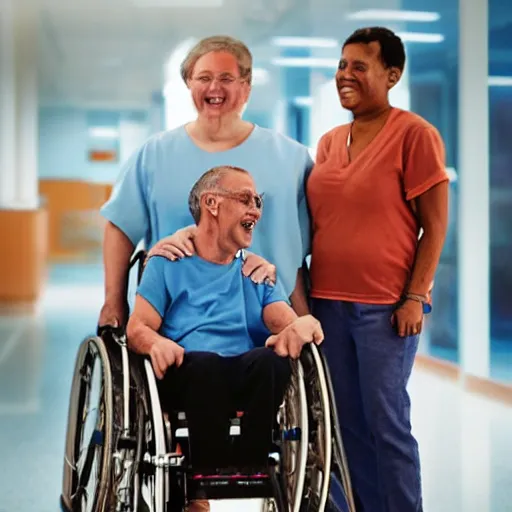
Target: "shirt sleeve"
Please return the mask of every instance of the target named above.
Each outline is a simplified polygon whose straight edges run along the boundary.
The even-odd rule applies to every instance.
[[[330,137],[330,131],[321,137],[318,143],[317,148],[316,159],[315,159],[317,164],[321,164],[327,159],[327,155],[329,147]]]
[[[311,173],[314,163],[306,147],[305,149],[306,156],[303,161],[302,181],[299,186],[298,203],[299,221],[301,234],[302,248],[302,261],[311,251],[311,224],[310,215],[307,198],[307,181]]]
[[[271,304],[275,302],[286,302],[288,305],[290,302],[279,279],[278,279],[274,286],[266,284],[262,285],[265,287],[263,296],[263,300],[262,309]]]
[[[443,142],[439,133],[434,127],[426,126],[415,127],[406,138],[404,160],[404,187],[407,200],[411,200],[417,197],[436,185],[449,179],[445,163],[445,150]]]
[[[149,216],[147,196],[147,171],[144,166],[145,146],[132,155],[122,168],[120,175],[114,187],[110,198],[101,209],[101,214],[125,233],[134,245],[144,238],[149,228]]]
[[[144,269],[140,283],[137,289],[137,294],[149,302],[158,313],[163,318],[171,303],[171,299],[166,282],[164,268],[166,264],[172,264],[162,256],[153,256],[148,261]]]

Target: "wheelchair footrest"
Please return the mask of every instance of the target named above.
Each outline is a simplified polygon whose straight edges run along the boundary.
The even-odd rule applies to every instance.
[[[264,473],[248,474],[239,474],[217,475],[189,475],[187,478],[188,495],[190,500],[199,499],[237,499],[260,498],[272,497],[273,493],[272,484],[269,475]]]

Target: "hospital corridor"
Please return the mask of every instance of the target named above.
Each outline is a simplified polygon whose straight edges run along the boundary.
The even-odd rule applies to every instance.
[[[512,3],[481,0],[0,0],[0,512],[485,512],[512,512],[512,41]],[[229,417],[230,453],[225,459],[223,430]],[[128,268],[134,254],[142,254],[143,267]],[[162,392],[168,382],[180,382],[180,392]]]

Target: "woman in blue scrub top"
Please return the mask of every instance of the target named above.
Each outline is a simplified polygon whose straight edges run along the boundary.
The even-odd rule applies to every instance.
[[[101,211],[107,221],[104,238],[105,302],[100,314],[99,325],[125,325],[128,313],[126,277],[130,258],[136,245],[143,239],[149,250],[159,241],[194,223],[188,208],[188,195],[193,185],[206,170],[221,165],[242,167],[253,175],[259,193],[264,195],[264,213],[254,234],[251,251],[255,255],[248,257],[244,271],[258,281],[270,270],[258,255],[277,267],[280,281],[298,314],[308,313],[300,273],[303,260],[309,249],[309,223],[305,192],[305,182],[313,163],[306,147],[277,132],[257,126],[242,119],[242,113],[251,91],[252,55],[243,43],[230,37],[216,36],[201,40],[190,52],[181,66],[182,77],[190,91],[198,116],[190,123],[151,137],[126,163],[110,198]]]

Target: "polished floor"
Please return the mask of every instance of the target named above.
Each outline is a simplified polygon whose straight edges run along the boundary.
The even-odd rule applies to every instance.
[[[95,262],[88,265],[59,265],[51,269],[47,288],[36,315],[4,314],[0,319],[0,512],[58,512],[69,391],[75,355],[80,341],[93,331],[102,298],[102,268]],[[420,444],[422,462],[425,512],[512,512],[512,408],[463,392],[457,384],[417,369],[413,374],[410,387],[413,404],[413,427]],[[213,511],[253,510],[252,504],[242,503],[219,504],[214,505]]]

